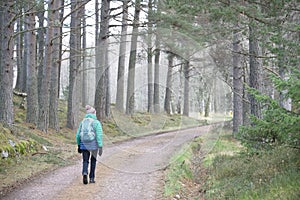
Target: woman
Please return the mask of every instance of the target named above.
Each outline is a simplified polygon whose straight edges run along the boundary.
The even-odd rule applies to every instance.
[[[82,153],[83,163],[82,171],[83,179],[83,183],[86,184],[88,183],[88,174],[89,174],[90,183],[95,183],[95,173],[97,157],[97,152],[101,157],[102,153],[102,136],[103,132],[102,130],[102,126],[99,120],[97,120],[96,114],[96,110],[88,104],[86,107],[86,113],[87,113],[84,118],[81,122],[76,134],[76,138],[78,146],[78,153]],[[88,173],[88,171],[89,161],[90,163],[90,173]]]

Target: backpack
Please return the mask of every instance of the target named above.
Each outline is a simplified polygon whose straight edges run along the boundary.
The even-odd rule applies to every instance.
[[[86,118],[82,121],[81,128],[80,137],[82,142],[90,142],[94,140],[95,140],[96,136],[93,126],[94,119],[90,118]]]

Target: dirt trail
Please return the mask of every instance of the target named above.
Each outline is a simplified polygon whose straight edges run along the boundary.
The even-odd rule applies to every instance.
[[[81,166],[81,160],[75,165],[62,168],[52,172],[41,178],[33,181],[20,189],[8,194],[3,200],[21,199],[40,200],[40,199],[49,200],[83,199],[87,200],[91,199],[112,200],[116,199],[121,200],[152,200],[163,199],[162,195],[163,187],[163,172],[169,164],[169,160],[174,153],[179,150],[182,145],[205,132],[209,130],[210,126],[202,127],[149,136],[136,139],[107,147],[104,146],[103,156],[98,158],[96,172],[96,184],[82,185]]]

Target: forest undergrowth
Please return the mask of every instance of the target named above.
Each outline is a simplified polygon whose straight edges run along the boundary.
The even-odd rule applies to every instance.
[[[299,198],[300,194],[300,173],[299,149],[292,148],[285,146],[279,146],[271,150],[251,153],[236,140],[232,136],[231,131],[225,128],[218,128],[196,139],[192,143],[188,145],[177,155],[173,159],[172,164],[167,171],[166,175],[165,192],[165,196],[169,198],[182,199],[255,199],[259,200],[262,199],[266,200],[270,199],[295,200]]]

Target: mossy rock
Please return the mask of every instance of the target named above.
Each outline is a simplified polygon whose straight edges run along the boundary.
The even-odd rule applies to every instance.
[[[29,142],[25,141],[22,141],[15,146],[17,147],[15,147],[17,152],[21,155],[23,155],[27,153],[27,148],[28,144],[27,143]]]
[[[37,142],[34,142],[36,141],[29,139],[31,140],[26,141],[24,140],[20,142],[16,145],[16,150],[22,155],[24,155],[28,153],[36,152],[38,148],[38,146]]]
[[[25,155],[29,153],[36,152],[39,148],[39,144],[33,140],[27,140],[29,141],[23,140],[19,142],[14,146],[14,147],[9,144],[0,146],[0,153],[4,152],[8,152],[8,157],[15,157],[18,155]]]
[[[14,148],[15,147],[13,147],[10,145],[3,145],[0,147],[0,151],[1,153],[4,152],[8,152],[8,157],[15,157],[16,156],[16,152]]]

